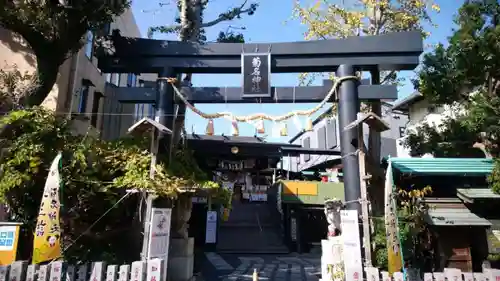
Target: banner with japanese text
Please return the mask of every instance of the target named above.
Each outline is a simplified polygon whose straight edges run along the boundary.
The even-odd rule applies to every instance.
[[[33,264],[37,264],[42,262],[49,261],[59,258],[62,254],[61,249],[60,210],[60,200],[59,195],[61,182],[59,170],[59,166],[61,159],[61,153],[59,153],[52,162],[46,182],[43,193],[38,217],[34,235]]]
[[[387,242],[388,258],[388,270],[390,274],[401,271],[403,266],[400,241],[399,239],[397,218],[396,211],[396,204],[393,192],[394,191],[393,187],[394,183],[393,184],[392,165],[390,161],[387,169],[385,183],[385,221]]]

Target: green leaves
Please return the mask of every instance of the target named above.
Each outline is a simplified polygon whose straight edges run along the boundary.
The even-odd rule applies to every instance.
[[[492,94],[495,90],[489,85],[488,80],[492,79],[496,81],[500,80],[500,26],[495,21],[500,13],[500,4],[495,1],[469,1],[460,8],[455,21],[459,27],[449,39],[449,46],[440,45],[432,52],[425,55],[423,60],[422,67],[418,74],[418,80],[414,82],[418,89],[427,99],[439,104],[450,104],[456,101],[468,101],[470,93],[479,87],[486,87],[488,93]]]
[[[63,153],[61,176],[63,184],[61,199],[65,206],[62,217],[64,228],[63,234],[65,241],[72,241],[83,233],[85,235],[67,253],[70,257],[85,260],[91,259],[98,260],[107,257],[120,261],[137,259],[129,253],[139,253],[140,250],[128,252],[118,248],[136,242],[136,236],[120,243],[115,243],[117,239],[124,239],[138,232],[129,230],[137,219],[137,209],[139,197],[132,195],[116,206],[113,205],[125,194],[127,189],[141,189],[155,192],[158,196],[172,198],[176,197],[178,189],[188,186],[193,187],[195,191],[201,189],[217,194],[219,186],[209,180],[194,160],[192,152],[185,148],[176,152],[173,163],[167,168],[161,161],[155,166],[156,174],[154,179],[150,179],[150,167],[149,138],[125,138],[114,141],[104,141],[91,135],[73,135],[70,121],[45,109],[36,107],[31,109],[14,111],[0,118],[0,126],[7,128],[0,136],[0,140],[6,151],[0,161],[0,200],[8,204],[12,213],[12,219],[23,223],[27,228],[25,235],[20,241],[30,241],[49,167],[54,157],[59,151]],[[21,246],[21,258],[30,258],[32,246],[28,243]],[[112,209],[101,222],[92,227],[92,231],[85,232],[108,209]],[[109,256],[106,251],[116,254]]]
[[[13,32],[13,36],[28,45],[32,52],[27,52],[35,55],[36,59],[34,65],[37,69],[36,74],[31,79],[29,87],[24,87],[21,96],[15,95],[17,100],[24,106],[33,106],[40,105],[52,89],[56,81],[59,68],[67,58],[80,50],[84,43],[83,36],[89,31],[96,31],[101,30],[129,7],[129,3],[125,1],[80,0],[64,1],[38,1],[24,0],[18,1],[0,0],[0,27],[4,28]],[[62,5],[61,2],[69,2]]]
[[[467,1],[459,10],[455,20],[458,27],[450,38],[448,46],[440,45],[430,53],[425,55],[418,76],[418,80],[414,82],[416,87],[430,102],[441,105],[456,105],[455,117],[444,121],[440,126],[421,125],[406,139],[405,144],[410,147],[415,155],[431,153],[438,157],[485,157],[483,152],[473,147],[474,143],[481,143],[493,157],[498,158],[500,151],[500,2],[493,0]],[[488,181],[495,192],[500,192],[500,165],[496,160],[494,170]]]

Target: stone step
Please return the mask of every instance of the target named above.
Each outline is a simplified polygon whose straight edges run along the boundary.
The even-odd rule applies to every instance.
[[[235,202],[228,221],[221,223],[219,227],[217,251],[223,253],[276,254],[289,253],[288,248],[283,244],[283,240],[281,236],[280,222],[265,203],[259,204],[243,204],[239,202]]]
[[[228,254],[287,254],[290,252],[287,247],[282,246],[284,247],[269,248],[263,249],[221,249],[217,248],[217,252],[219,253]]]
[[[254,228],[261,229],[259,228],[266,229],[270,228],[273,229],[281,229],[279,228],[278,228],[276,223],[270,223],[260,224],[252,222],[225,222],[220,224],[220,229],[227,228],[240,227],[245,228],[245,227],[250,228]]]

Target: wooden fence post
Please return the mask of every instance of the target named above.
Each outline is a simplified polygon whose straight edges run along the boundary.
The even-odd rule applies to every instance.
[[[166,281],[165,267],[164,260],[162,259],[151,259],[153,260],[148,260],[147,264],[147,268],[146,281]]]
[[[10,266],[0,266],[0,281],[6,281],[8,280],[9,270]]]
[[[89,281],[87,280],[88,270],[88,266],[87,264],[83,264],[79,266],[78,265],[76,281]]]
[[[11,263],[9,274],[9,280],[12,281],[21,281],[25,280],[25,275],[27,267],[27,262],[25,261],[17,261],[12,264]]]
[[[116,265],[110,265],[107,267],[106,274],[106,281],[116,281],[117,277],[117,270],[118,266]]]
[[[90,281],[104,281],[103,274],[104,276],[105,262],[95,262],[93,263],[92,264],[92,268],[91,272]]]
[[[118,281],[129,281],[130,277],[130,265],[121,265],[119,268],[119,272]]]
[[[131,268],[132,275],[131,280],[134,281],[144,281],[145,269],[145,263],[142,261],[135,261],[137,262],[133,262]]]
[[[64,281],[75,281],[75,274],[76,274],[75,270],[75,266],[73,265],[66,265],[66,275]]]
[[[62,277],[63,272],[63,268],[64,264],[62,261],[54,261],[56,262],[52,262],[51,265],[49,275],[49,280],[52,281],[62,281],[63,275]]]
[[[38,265],[34,264],[30,264],[29,266],[28,264],[26,275],[26,281],[35,281],[36,275],[36,273],[38,269]]]
[[[37,281],[48,281],[49,274],[50,264],[46,265],[43,265],[39,266],[39,268],[37,272]]]

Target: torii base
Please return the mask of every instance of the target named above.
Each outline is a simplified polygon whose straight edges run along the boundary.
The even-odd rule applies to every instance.
[[[193,276],[194,266],[194,239],[195,238],[191,237],[187,239],[176,238],[178,239],[171,239],[170,244],[168,264],[168,281],[187,281],[192,280]]]

